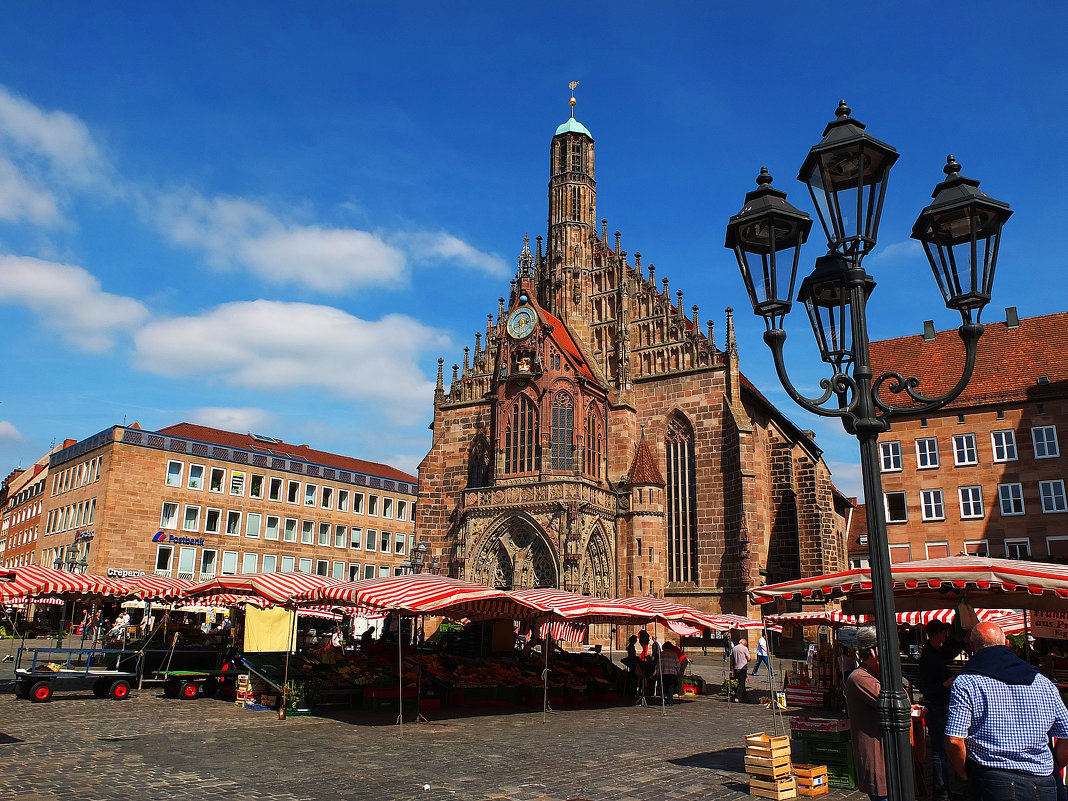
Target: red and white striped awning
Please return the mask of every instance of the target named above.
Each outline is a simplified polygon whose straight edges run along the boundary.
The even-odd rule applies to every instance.
[[[506,591],[443,576],[423,573],[410,575],[375,578],[361,581],[340,583],[312,588],[295,596],[296,602],[355,607],[365,609],[385,609],[410,614],[430,614],[459,619],[463,617],[513,619],[527,619],[537,616],[539,610],[510,596]]]
[[[710,628],[719,631],[727,631],[737,629],[745,630],[763,628],[765,624],[762,620],[731,614],[720,614],[709,616]],[[781,627],[771,629],[781,631]]]
[[[118,581],[97,575],[69,572],[36,565],[0,570],[0,602],[23,598],[32,599],[44,597],[67,599],[96,598],[126,598],[135,594],[132,590]]]
[[[302,617],[335,621],[340,621],[344,619],[344,615],[333,612],[327,609],[303,608],[298,608],[297,613],[298,617]]]
[[[344,584],[340,580],[324,576],[300,573],[265,572],[216,577],[208,581],[193,585],[185,593],[184,598],[196,598],[202,596],[224,594],[234,594],[260,597],[274,604],[285,605],[294,603],[297,597],[321,587]]]
[[[585,642],[587,629],[587,624],[557,619],[558,620],[546,620],[537,626],[540,638],[544,640],[548,637],[557,642],[565,642],[579,644]],[[517,633],[524,634],[530,634],[532,625],[529,621],[520,624]]]
[[[617,600],[592,597],[553,588],[536,588],[509,592],[510,596],[527,605],[531,606],[542,613],[566,620],[579,621],[584,624],[597,623],[637,623],[646,622],[653,619],[653,615],[621,599]]]
[[[178,578],[150,575],[119,579],[120,583],[129,586],[136,595],[143,600],[156,601],[167,601],[178,600],[184,597],[189,588],[193,586],[192,582]]]
[[[815,610],[768,615],[765,620],[777,624],[814,625],[847,626],[864,625],[867,616],[847,615],[836,609],[830,610]]]
[[[1009,606],[1030,609],[1064,610],[1068,605],[1068,565],[971,556],[957,556],[892,564],[891,571],[896,606],[900,610],[919,610],[952,607],[961,599],[977,608],[998,608]],[[869,612],[872,606],[872,582],[869,569],[862,568],[753,588],[750,594],[755,603],[768,603],[779,599],[828,600],[846,597],[855,611]]]
[[[616,600],[617,604],[645,612],[652,619],[667,623],[672,621],[703,629],[717,629],[716,615],[703,612],[694,608],[651,596],[634,596]]]
[[[24,598],[4,600],[3,605],[15,608],[24,608],[32,604],[47,605],[61,605],[66,602],[60,598],[46,598],[25,599]]]

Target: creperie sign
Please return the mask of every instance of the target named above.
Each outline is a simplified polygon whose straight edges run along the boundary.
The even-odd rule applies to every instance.
[[[1031,633],[1034,637],[1068,640],[1068,612],[1034,611],[1031,615]]]

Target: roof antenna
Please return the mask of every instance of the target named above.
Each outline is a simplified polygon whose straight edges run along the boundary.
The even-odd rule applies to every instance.
[[[571,107],[571,118],[574,118],[574,109],[577,101],[574,96],[574,92],[575,88],[579,85],[579,81],[571,81],[569,84],[572,94],[570,98],[569,103]]]

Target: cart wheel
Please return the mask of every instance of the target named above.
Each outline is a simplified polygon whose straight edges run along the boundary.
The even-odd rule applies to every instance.
[[[50,700],[53,691],[49,682],[45,681],[36,681],[30,688],[28,696],[32,702],[45,702]]]
[[[119,700],[126,699],[129,695],[131,688],[129,682],[124,679],[119,679],[110,684],[109,694],[112,699]]]
[[[234,681],[228,678],[221,680],[219,686],[218,695],[222,700],[231,701],[236,698],[236,687]]]
[[[101,678],[96,681],[92,688],[93,695],[99,698],[106,698],[109,692],[109,684],[107,679]]]
[[[200,693],[200,690],[197,684],[193,681],[187,681],[182,684],[180,692],[180,698],[187,700],[192,700],[198,697]]]
[[[208,698],[213,698],[218,694],[220,687],[220,682],[214,677],[209,676],[203,683],[202,690],[203,695]]]
[[[163,687],[164,695],[169,698],[175,698],[179,697],[181,686],[181,682],[175,679],[167,679]]]

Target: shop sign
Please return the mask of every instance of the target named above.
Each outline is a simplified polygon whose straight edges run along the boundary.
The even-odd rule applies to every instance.
[[[74,543],[78,543],[88,541],[93,539],[95,535],[95,531],[90,529],[76,532],[74,536]]]
[[[1031,622],[1030,633],[1035,637],[1068,640],[1068,612],[1036,611],[1031,613]]]
[[[184,545],[204,546],[205,542],[204,538],[191,537],[168,534],[161,530],[153,536],[152,541],[156,543],[162,543]]]
[[[145,571],[141,570],[129,570],[109,567],[106,571],[106,576],[109,578],[133,578],[145,576]]]

